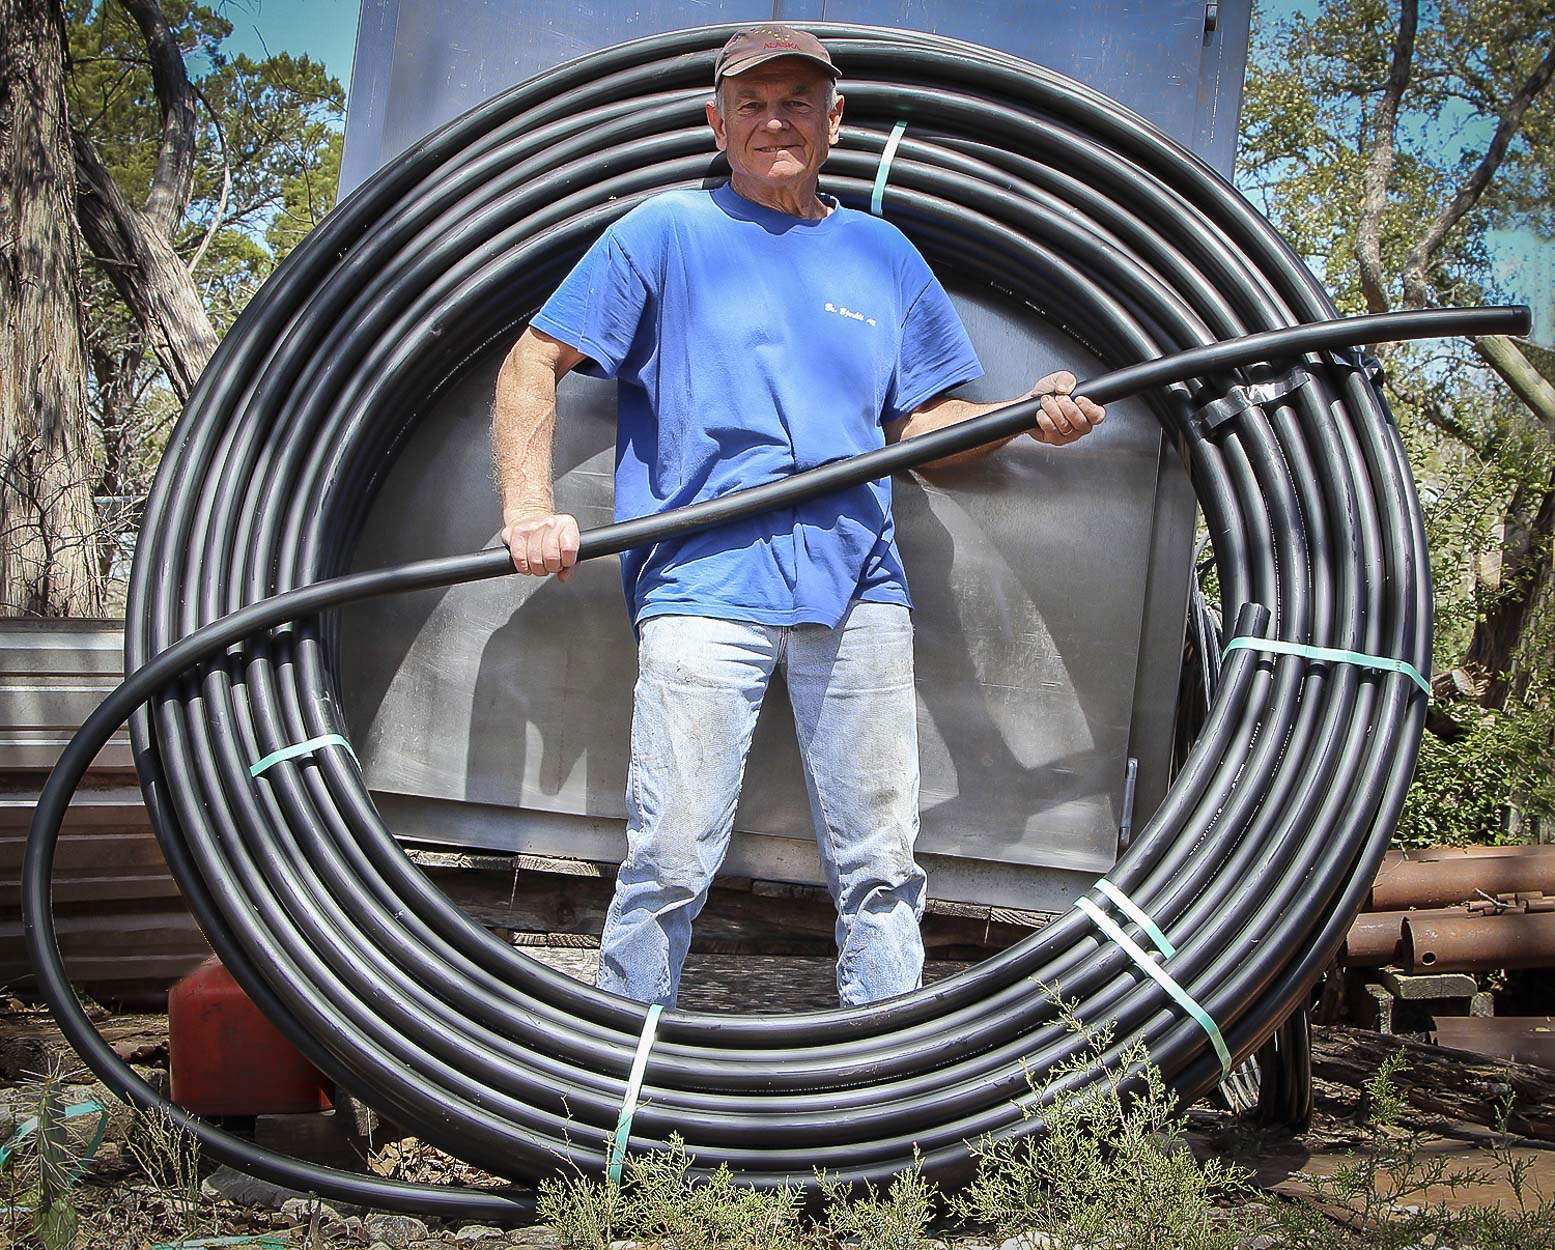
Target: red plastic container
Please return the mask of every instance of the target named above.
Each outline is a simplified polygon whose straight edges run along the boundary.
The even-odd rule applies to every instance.
[[[184,978],[168,993],[169,1055],[172,1099],[189,1111],[204,1116],[239,1116],[316,1111],[332,1107],[328,1081],[260,1012],[218,959],[213,956]]]

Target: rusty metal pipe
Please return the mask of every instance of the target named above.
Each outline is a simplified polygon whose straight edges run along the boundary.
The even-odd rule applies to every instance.
[[[1555,894],[1555,846],[1510,846],[1500,847],[1433,848],[1388,853],[1376,877],[1367,910],[1383,912],[1403,909],[1450,906],[1484,894]]]
[[[1373,967],[1397,963],[1402,959],[1403,921],[1409,913],[1401,911],[1363,913],[1357,916],[1346,937],[1345,962],[1349,967]]]
[[[1410,972],[1452,971],[1477,972],[1508,968],[1555,967],[1555,912],[1514,912],[1492,916],[1476,916],[1466,913],[1442,913],[1416,912],[1403,920],[1403,963]]]

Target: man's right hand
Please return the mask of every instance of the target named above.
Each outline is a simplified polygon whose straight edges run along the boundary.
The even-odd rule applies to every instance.
[[[502,540],[509,549],[516,569],[519,573],[541,576],[556,574],[558,581],[566,582],[576,564],[580,541],[580,532],[576,519],[569,514],[541,513],[509,518],[501,533]]]

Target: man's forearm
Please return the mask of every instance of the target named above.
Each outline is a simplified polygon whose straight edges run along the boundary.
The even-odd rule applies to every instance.
[[[915,437],[1000,409],[1027,397],[1020,396],[1009,400],[987,403],[978,403],[958,398],[942,397],[910,414],[896,429],[894,441]],[[951,467],[977,460],[1011,441],[1017,435],[1007,435],[997,440],[928,462],[922,467],[933,468]]]
[[[1086,398],[1072,394],[1077,379],[1069,371],[1061,370],[1043,377],[1025,394],[1001,402],[979,403],[942,395],[921,406],[907,417],[886,428],[887,442],[895,442],[944,428],[1025,400],[1041,397],[1041,406],[1028,433],[1036,441],[1053,446],[1068,445],[1087,434],[1104,419],[1105,409]],[[973,448],[928,462],[924,468],[937,468],[962,464],[981,458],[1012,440],[1017,435],[1009,435]]]
[[[505,523],[524,517],[543,515],[553,512],[552,471],[552,445],[556,413],[557,378],[553,368],[531,344],[522,342],[505,359],[497,379],[493,424],[493,452]]]

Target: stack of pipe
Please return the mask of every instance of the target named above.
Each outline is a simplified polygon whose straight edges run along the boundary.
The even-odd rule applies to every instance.
[[[1555,967],[1555,846],[1508,846],[1502,847],[1433,848],[1388,853],[1378,873],[1365,910],[1356,919],[1347,937],[1347,961],[1352,966],[1396,965],[1408,972],[1478,972],[1506,968]]]

